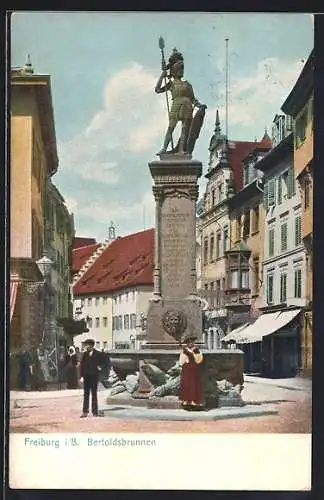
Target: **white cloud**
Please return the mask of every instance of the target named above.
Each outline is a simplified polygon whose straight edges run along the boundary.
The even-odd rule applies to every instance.
[[[294,85],[303,67],[303,61],[299,60],[292,62],[283,61],[276,58],[268,58],[259,62],[254,72],[248,76],[233,79],[230,84],[229,95],[229,107],[228,111],[229,117],[229,136],[232,129],[243,131],[254,129],[256,135],[260,138],[263,134],[264,126],[270,124],[275,114],[279,112],[282,104]],[[219,88],[219,111],[223,133],[225,133],[225,87],[224,85]],[[216,112],[216,106],[207,110],[204,128],[211,133],[214,127]],[[253,141],[254,137],[245,137],[249,139]]]
[[[96,229],[101,227],[101,233],[97,236],[100,241],[106,238],[106,229],[109,225],[109,221],[113,221],[116,228],[117,235],[124,235],[123,227],[132,227],[129,232],[133,232],[144,229],[147,229],[154,226],[155,222],[155,204],[153,195],[151,190],[144,193],[139,200],[132,203],[128,203],[123,200],[117,201],[108,199],[101,202],[95,201],[91,201],[85,205],[79,207],[78,212],[78,217],[83,221],[81,230],[82,234],[91,233],[91,225],[86,221],[89,217],[95,225]],[[88,227],[89,231],[87,232]]]

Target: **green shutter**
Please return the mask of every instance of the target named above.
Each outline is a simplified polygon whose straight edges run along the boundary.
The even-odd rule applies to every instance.
[[[295,218],[295,246],[298,246],[301,242],[301,217],[300,215]]]
[[[273,179],[269,181],[268,192],[268,207],[273,206],[275,206],[275,186],[275,179]]]
[[[287,224],[286,222],[281,225],[281,251],[286,251],[287,249],[287,239],[288,241],[287,234]]]
[[[270,229],[268,235],[268,249],[269,257],[273,256],[274,254],[274,229]]]
[[[268,190],[269,184],[267,181],[264,186],[264,193],[263,198],[264,208],[267,213],[268,207]]]
[[[282,202],[282,176],[279,176],[278,181],[278,191],[277,196],[278,204],[279,206]]]

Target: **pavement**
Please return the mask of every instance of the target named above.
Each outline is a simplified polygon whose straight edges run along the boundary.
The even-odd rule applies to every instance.
[[[10,391],[10,432],[21,433],[78,432],[128,432],[209,433],[245,432],[262,433],[310,433],[312,426],[311,382],[302,382],[296,378],[292,380],[285,379],[285,387],[282,387],[282,380],[266,381],[257,377],[250,378],[246,376],[242,396],[246,406],[234,408],[220,408],[203,412],[188,412],[182,409],[172,410],[151,409],[134,407],[130,409],[116,401],[115,405],[107,405],[107,399],[110,391],[100,385],[98,394],[99,410],[104,410],[104,418],[95,418],[90,415],[85,419],[80,419],[83,395],[83,389],[69,390],[65,389],[58,391]]]
[[[276,387],[286,389],[303,391],[307,391],[311,392],[312,388],[312,380],[309,378],[303,377],[281,378],[283,379],[272,378],[268,378],[257,376],[253,376],[244,374],[244,381],[250,383],[254,383]]]

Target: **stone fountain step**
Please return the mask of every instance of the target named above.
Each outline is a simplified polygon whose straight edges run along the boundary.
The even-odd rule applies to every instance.
[[[271,406],[263,406],[257,407],[247,405],[243,407],[235,407],[217,408],[206,411],[187,411],[183,409],[172,408],[166,409],[139,407],[134,407],[130,405],[123,405],[120,401],[120,404],[111,405],[104,408],[100,412],[103,417],[109,417],[150,420],[169,421],[186,421],[203,420],[211,421],[234,418],[255,417],[269,415],[274,415],[279,412]]]

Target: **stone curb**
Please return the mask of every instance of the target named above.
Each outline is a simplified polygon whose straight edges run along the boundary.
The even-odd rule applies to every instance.
[[[244,407],[233,407],[213,409],[208,411],[188,412],[182,409],[176,410],[168,410],[140,408],[129,408],[121,406],[112,406],[108,408],[101,409],[100,414],[104,417],[109,417],[133,419],[172,421],[197,421],[195,420],[210,421],[234,418],[239,418],[272,415],[278,414],[278,411],[272,408],[258,408],[246,406]]]

